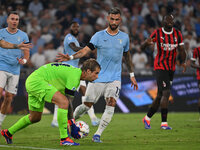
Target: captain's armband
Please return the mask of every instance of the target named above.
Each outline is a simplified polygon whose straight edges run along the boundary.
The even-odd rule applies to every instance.
[[[96,49],[95,48],[93,44],[92,43],[88,43],[87,45],[92,51]]]

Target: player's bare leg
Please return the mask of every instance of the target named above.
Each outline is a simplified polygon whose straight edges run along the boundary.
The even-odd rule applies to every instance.
[[[8,112],[10,108],[12,100],[13,100],[14,94],[10,93],[6,91],[5,94],[4,99],[1,106],[0,119],[0,129],[2,125],[2,123],[4,120],[6,116],[6,115]],[[0,90],[1,95],[2,97],[3,90],[1,87]]]

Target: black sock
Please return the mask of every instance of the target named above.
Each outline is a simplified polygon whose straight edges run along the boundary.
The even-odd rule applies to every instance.
[[[10,137],[12,137],[12,134],[7,130],[6,134]]]
[[[198,107],[199,112],[200,114],[200,107]]]
[[[168,109],[164,108],[165,109],[161,109],[161,116],[162,122],[167,122],[167,117]]]
[[[66,140],[66,138],[61,138],[61,141]]]
[[[157,109],[155,109],[152,107],[151,106],[148,112],[147,115],[150,119],[157,111]]]

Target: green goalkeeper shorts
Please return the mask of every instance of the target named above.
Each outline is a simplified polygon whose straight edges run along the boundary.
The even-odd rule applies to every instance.
[[[45,101],[51,103],[52,98],[54,94],[58,91],[55,87],[44,80],[41,76],[37,75],[37,73],[33,73],[27,78],[26,83],[26,89],[28,93],[28,102],[29,110],[33,111],[42,112],[44,107]]]

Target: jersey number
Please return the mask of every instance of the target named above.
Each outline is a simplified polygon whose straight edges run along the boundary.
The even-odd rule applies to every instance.
[[[65,66],[70,67],[70,65],[69,64],[65,64],[53,63],[55,64],[51,64],[51,66]]]
[[[118,87],[116,87],[116,96],[120,97],[119,96],[120,92],[120,88]]]

